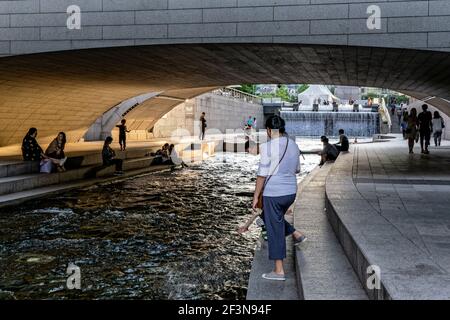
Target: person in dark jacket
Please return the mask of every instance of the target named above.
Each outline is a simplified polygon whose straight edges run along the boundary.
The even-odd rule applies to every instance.
[[[425,154],[429,154],[428,146],[430,145],[430,141],[432,129],[432,121],[433,117],[431,112],[427,110],[429,105],[425,104],[423,105],[422,106],[423,112],[421,112],[418,116],[419,129],[420,137],[421,152]]]
[[[126,119],[122,119],[121,122],[121,123],[122,124],[115,126],[119,128],[119,142],[121,151],[125,151],[126,149],[126,133],[128,133],[131,131],[127,129],[126,123]]]
[[[340,142],[334,145],[337,149],[340,152],[344,151],[345,152],[349,151],[349,142],[348,138],[345,134],[345,130],[341,129],[339,131],[339,137],[340,135],[339,141]]]
[[[205,112],[202,112],[200,119],[200,130],[201,128],[200,136],[200,140],[204,140],[205,136],[206,126],[207,128],[206,120],[206,116]]]
[[[42,159],[47,158],[43,152],[43,150],[39,145],[36,140],[37,133],[37,129],[35,128],[30,128],[23,140],[21,150],[22,148],[22,153],[24,161],[39,161]]]
[[[116,154],[115,152],[110,146],[113,140],[113,138],[109,136],[105,139],[105,140],[102,152],[103,166],[108,166],[115,165],[116,169],[115,175],[116,174],[123,174],[122,168],[123,162],[123,160],[121,159],[116,158]]]

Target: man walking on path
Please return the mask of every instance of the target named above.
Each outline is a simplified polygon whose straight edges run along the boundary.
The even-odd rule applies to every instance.
[[[425,104],[422,107],[423,111],[418,115],[420,138],[421,152],[425,154],[429,154],[428,146],[430,145],[430,141],[432,129],[432,113],[428,110],[428,106],[429,105]]]
[[[200,119],[200,130],[201,128],[200,137],[199,135],[200,140],[204,140],[206,127],[207,127],[205,115],[206,115],[205,112],[202,112]]]

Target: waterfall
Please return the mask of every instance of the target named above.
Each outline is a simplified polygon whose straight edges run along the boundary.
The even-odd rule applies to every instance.
[[[317,137],[324,135],[329,136],[338,136],[338,129],[344,129],[347,136],[352,137],[369,137],[379,133],[379,114],[374,112],[309,112],[287,111],[281,111],[280,115],[286,122],[286,130],[290,135]]]

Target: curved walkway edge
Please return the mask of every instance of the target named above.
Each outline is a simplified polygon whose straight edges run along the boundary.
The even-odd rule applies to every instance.
[[[411,204],[420,194],[406,189],[416,187],[413,173],[422,172],[423,166],[412,167],[421,161],[429,162],[435,159],[439,159],[440,155],[425,159],[419,155],[408,155],[392,141],[367,147],[357,146],[352,148],[350,153],[340,155],[332,167],[326,179],[326,201],[328,218],[351,264],[370,299],[392,299],[396,300],[417,299],[450,299],[450,274],[438,254],[433,254],[434,247],[426,241],[426,234],[422,230],[426,227],[434,232],[445,221],[441,211],[429,207],[427,202],[414,204],[414,211],[411,210]],[[369,189],[368,183],[360,183],[363,179],[355,175],[357,168],[364,172],[371,184]],[[373,275],[373,270],[379,268],[380,284],[377,288]],[[439,238],[447,245],[449,236]],[[440,242],[436,247],[442,250],[444,243]],[[431,182],[426,187],[432,188],[435,184]],[[396,179],[402,173],[402,180]]]

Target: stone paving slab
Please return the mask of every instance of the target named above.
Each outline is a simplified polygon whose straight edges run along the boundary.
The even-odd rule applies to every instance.
[[[382,286],[380,290],[366,290],[371,299],[450,299],[450,188],[447,183],[450,179],[450,151],[446,148],[432,148],[430,155],[422,155],[415,150],[416,154],[410,155],[405,141],[398,138],[384,143],[369,145],[353,146],[352,153],[339,156],[327,178],[326,189],[332,224],[353,267],[357,270],[361,282],[365,282],[367,278],[366,268],[370,265],[378,265],[381,270],[381,280]],[[362,200],[355,197],[339,196],[339,193],[354,193],[355,191],[361,193]],[[354,186],[348,184],[343,190],[343,181],[348,181],[350,176]]]
[[[260,238],[258,242],[252,264],[252,267],[248,284],[247,300],[299,300],[299,298],[296,276],[296,272],[294,266],[294,261],[293,242],[291,237],[286,238],[287,257],[284,262],[286,281],[270,281],[262,278],[262,274],[272,271],[274,266],[273,262],[268,259],[268,249],[267,242]],[[286,219],[292,221],[292,216],[286,216]]]
[[[367,297],[340,244],[328,220],[325,209],[325,178],[333,165],[325,165],[321,168],[317,168],[309,174],[309,179],[302,183],[298,193],[294,211],[295,228],[307,234],[308,240],[295,250],[297,269],[300,276],[299,285],[302,290],[302,297],[306,300],[366,300]]]

